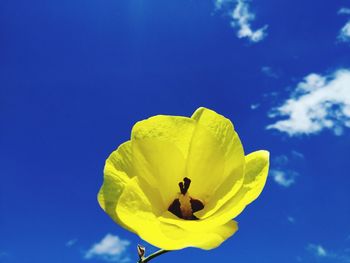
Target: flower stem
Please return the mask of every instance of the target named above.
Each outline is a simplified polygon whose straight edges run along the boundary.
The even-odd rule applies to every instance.
[[[148,262],[154,258],[155,258],[165,253],[170,252],[169,250],[165,250],[161,249],[152,254],[147,257],[144,257],[140,258],[138,262],[136,263],[144,263]]]

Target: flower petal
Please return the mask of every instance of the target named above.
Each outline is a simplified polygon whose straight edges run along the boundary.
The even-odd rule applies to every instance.
[[[196,122],[190,118],[175,116],[158,115],[136,123],[133,128],[131,138],[132,142],[133,156],[135,171],[140,181],[141,186],[148,197],[153,194],[154,198],[151,198],[154,205],[160,202],[157,206],[165,212],[177,196],[179,190],[178,183],[186,177],[185,170],[185,163]]]
[[[246,163],[244,181],[243,185],[236,195],[235,195],[229,200],[207,220],[213,221],[211,223],[215,225],[219,225],[223,222],[236,217],[243,211],[245,207],[257,198],[261,193],[266,181],[268,173],[269,163],[269,151],[260,150],[250,154],[245,157]]]
[[[195,231],[202,229],[209,229],[221,225],[240,214],[248,204],[255,200],[260,194],[265,184],[268,172],[269,164],[269,152],[261,150],[262,151],[257,151],[250,154],[245,157],[246,161],[246,165],[244,183],[240,190],[234,196],[218,209],[215,213],[208,217],[197,221],[181,220],[178,219],[168,212],[163,213],[159,218],[162,222],[176,225],[185,229]]]
[[[224,164],[225,166],[224,154],[219,145],[217,140],[212,133],[203,126],[199,124],[197,124],[193,134],[187,160],[186,173],[187,177],[191,179],[191,184],[189,190],[189,194],[194,198],[199,199],[206,204],[207,204],[224,179]]]
[[[213,158],[211,161],[203,162],[203,165],[209,164],[215,168],[216,164],[217,170],[221,169],[222,161],[224,159],[224,169],[219,177],[215,174],[215,180],[212,185],[214,192],[211,196],[209,203],[206,204],[204,209],[195,213],[198,218],[204,218],[209,216],[219,209],[224,203],[235,195],[241,187],[243,182],[245,161],[243,148],[239,138],[230,120],[219,114],[211,110],[202,107],[196,110],[192,117],[197,123],[197,126],[205,127],[214,137],[219,146],[222,157],[221,161],[217,158],[220,158],[219,154],[215,154],[216,158]],[[208,147],[204,143],[198,146],[198,152],[205,150],[206,152]],[[202,175],[205,179],[212,175],[207,173]],[[219,147],[217,146],[209,148],[217,149]],[[210,145],[215,142],[211,142],[207,144]],[[215,188],[216,184],[219,186]]]
[[[145,120],[140,121],[135,124],[132,130],[131,138],[132,140],[147,139],[158,139],[158,140],[171,142],[178,147],[182,154],[186,160],[189,148],[196,122],[188,117],[176,116],[158,115],[149,118]]]
[[[163,141],[155,139],[135,139],[132,141],[133,159],[134,169],[143,190],[149,198],[154,206],[158,208],[159,212],[166,211],[177,196],[179,189],[178,183],[183,179],[185,172],[185,160],[179,149],[172,143],[168,141]]]
[[[257,198],[261,193],[266,181],[268,173],[269,163],[269,151],[260,150],[252,153],[246,156],[245,159],[246,163],[244,181],[243,185],[236,195],[235,195],[229,200],[207,220],[212,220],[215,225],[219,225],[223,222],[225,222],[229,219],[235,218],[237,216],[243,211],[245,207]]]
[[[131,160],[132,159],[131,148],[131,142],[127,141],[119,146],[118,149],[111,153],[106,161],[104,169],[104,179],[103,184],[98,194],[98,201],[101,207],[106,213],[110,215],[115,222],[121,223],[116,213],[116,208],[118,200],[120,196],[123,191],[125,186],[133,176]]]
[[[139,235],[144,240],[157,247],[168,250],[175,250],[187,247],[196,247],[204,249],[211,249],[218,246],[238,229],[236,222],[232,221],[229,222],[224,225],[214,228],[209,231],[204,231],[194,232],[182,229],[177,226],[161,222],[158,220],[152,205],[147,197],[142,190],[139,185],[138,179],[136,177],[129,181],[117,204],[117,212],[118,216],[125,225]]]
[[[247,205],[252,202],[259,196],[263,189],[265,185],[268,173],[269,167],[269,152],[264,150],[259,150],[261,151],[256,151],[246,156],[246,164],[243,188],[248,189],[247,193],[244,197],[244,201]]]

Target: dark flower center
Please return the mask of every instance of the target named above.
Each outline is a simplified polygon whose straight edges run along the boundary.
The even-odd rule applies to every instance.
[[[189,186],[190,188],[191,181],[189,178],[185,177],[183,180],[183,182],[179,182],[180,193],[179,197],[175,199],[169,207],[168,210],[169,211],[178,217],[183,219],[190,220],[198,220],[198,218],[192,214],[203,209],[204,207],[203,203],[199,200],[193,198],[189,196],[188,192]]]

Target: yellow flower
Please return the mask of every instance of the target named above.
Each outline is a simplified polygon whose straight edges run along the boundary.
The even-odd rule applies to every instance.
[[[98,197],[99,204],[112,218],[116,222],[125,228],[137,234],[144,240],[157,247],[168,250],[175,250],[187,247],[196,247],[204,249],[212,249],[218,246],[237,231],[237,223],[231,219],[239,215],[246,206],[257,198],[265,185],[269,164],[269,153],[263,150],[254,152],[245,157],[242,145],[231,121],[211,110],[204,108],[198,108],[192,117],[158,115],[136,123],[133,127],[130,140],[124,143],[110,155],[106,162],[104,172],[104,182],[99,192]]]

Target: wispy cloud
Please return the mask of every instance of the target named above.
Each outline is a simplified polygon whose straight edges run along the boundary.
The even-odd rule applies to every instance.
[[[228,0],[216,0],[215,3],[216,9],[230,9],[231,26],[237,29],[237,38],[247,38],[251,42],[255,43],[260,41],[264,39],[267,35],[267,30],[268,26],[264,24],[264,26],[254,30],[251,24],[255,19],[255,15],[252,11],[251,13],[249,4],[247,0],[238,0],[234,1]],[[232,4],[235,3],[234,7]]]
[[[291,153],[294,158],[299,159],[304,159],[304,154],[301,153],[295,150],[292,150]]]
[[[328,256],[328,254],[324,247],[320,246],[322,245],[316,244],[308,244],[307,249],[308,250],[315,256],[318,257],[324,257]]]
[[[343,27],[340,31],[339,36],[338,34],[338,39],[341,41],[346,42],[350,41],[350,21],[348,21]]]
[[[349,42],[350,40],[350,20],[348,20],[346,24],[343,26],[338,35],[338,39],[343,42]],[[338,14],[345,15],[350,15],[350,8],[341,8],[338,12]]]
[[[85,258],[87,259],[96,258],[94,257],[99,258],[106,261],[115,262],[128,262],[129,258],[125,255],[127,249],[130,244],[131,243],[127,240],[123,240],[118,237],[118,236],[110,234],[108,234],[99,242],[94,244],[85,254]]]
[[[303,81],[298,84],[288,99],[279,107],[273,109],[269,116],[270,118],[281,117],[286,117],[286,119],[280,120],[273,124],[267,126],[267,129],[274,129],[286,133],[291,136],[306,134],[315,134],[320,132],[325,129],[332,130],[335,135],[341,135],[345,127],[350,127],[350,70],[346,69],[339,69],[331,74],[324,76],[312,73],[305,77]]]
[[[340,263],[349,263],[350,261],[350,256],[347,250],[343,250],[335,251],[327,249],[323,246],[319,244],[318,244],[311,243],[306,246],[306,249],[310,252],[313,257],[313,258],[322,259],[327,259],[333,261],[331,262]]]
[[[264,65],[261,69],[261,72],[265,75],[271,78],[275,78],[275,79],[279,78],[278,74],[275,72],[274,71],[271,67],[265,66]]]
[[[260,107],[260,104],[258,103],[254,104],[251,104],[250,108],[253,110],[254,110]]]
[[[72,239],[68,241],[67,240],[66,245],[67,247],[71,247],[75,245],[78,241],[78,239]]]
[[[274,181],[274,182],[283,187],[287,188],[291,186],[296,183],[296,180],[299,175],[299,173],[290,168],[295,166],[301,161],[299,160],[304,159],[304,156],[300,153],[296,151],[293,150],[288,156],[284,154],[275,156],[272,160],[271,162],[271,166],[270,175]]]
[[[344,8],[339,9],[338,14],[341,14],[350,15],[350,8],[346,8],[342,7]]]
[[[238,28],[238,30],[237,34],[238,38],[247,38],[251,41],[254,42],[258,42],[264,39],[267,35],[266,31],[268,26],[266,25],[258,29],[254,30],[253,30],[251,26],[251,22],[255,20],[255,14],[250,11],[249,9],[249,5],[246,1],[242,0],[238,0],[237,4],[234,10],[233,9],[232,17],[233,21],[231,23],[232,26]]]
[[[295,180],[298,175],[299,174],[295,172],[290,170],[286,171],[280,170],[271,170],[270,173],[276,183],[284,187],[289,187],[295,183]]]
[[[231,0],[215,0],[215,6],[217,10],[224,8],[224,6],[225,6],[232,2]]]

